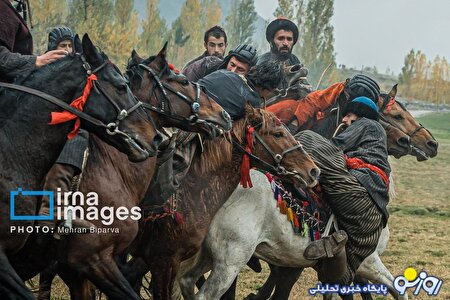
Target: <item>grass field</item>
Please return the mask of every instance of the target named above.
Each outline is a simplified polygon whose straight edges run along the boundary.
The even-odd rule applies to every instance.
[[[424,270],[430,275],[437,276],[444,281],[438,296],[431,299],[450,299],[450,236],[448,232],[450,225],[450,113],[435,113],[419,118],[420,122],[432,132],[439,143],[439,152],[438,156],[430,160],[418,163],[413,157],[405,157],[399,160],[392,159],[391,163],[394,172],[397,194],[397,198],[390,203],[389,208],[391,216],[389,221],[390,231],[390,241],[387,249],[381,257],[385,264],[394,276],[401,275],[406,268],[413,267],[418,271]],[[263,272],[259,274],[254,273],[247,268],[239,276],[238,299],[242,299],[246,295],[260,287],[268,276],[268,269],[265,265]],[[316,274],[308,268],[294,287],[290,299],[307,299],[312,297],[307,294],[307,289],[316,285]],[[60,281],[53,286],[53,299],[58,300],[69,299],[66,288]],[[429,299],[423,291],[418,297],[412,299]],[[379,297],[375,299],[391,299],[391,297]],[[358,294],[354,299],[361,299]],[[412,292],[408,292],[411,298]]]

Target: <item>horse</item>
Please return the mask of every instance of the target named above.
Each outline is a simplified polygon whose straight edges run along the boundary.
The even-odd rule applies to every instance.
[[[127,75],[133,94],[145,103],[145,107],[151,109],[153,118],[159,131],[164,126],[176,126],[185,130],[196,131],[211,137],[215,137],[218,125],[223,130],[229,130],[231,126],[231,118],[220,106],[201,91],[199,86],[177,77],[170,71],[166,59],[167,42],[158,55],[144,60],[133,50],[127,69]],[[59,263],[56,269],[69,286],[72,299],[90,299],[90,290],[86,278],[90,280],[111,299],[140,299],[134,292],[119,270],[114,260],[114,256],[119,254],[130,245],[137,233],[139,220],[129,219],[118,220],[109,225],[103,224],[101,220],[92,220],[92,225],[99,229],[111,227],[118,228],[118,233],[101,234],[89,233],[72,235],[64,240],[58,256]],[[98,207],[125,207],[130,212],[143,198],[153,176],[156,164],[156,157],[149,158],[144,162],[137,164],[129,163],[122,154],[93,136],[89,144],[89,156],[78,190],[84,194],[94,190],[99,195]],[[24,261],[21,276],[26,279],[31,278],[49,264],[48,259],[37,258],[30,268],[30,260],[23,261],[23,257],[30,257],[26,250],[15,257],[16,266]],[[47,272],[42,279],[41,299],[50,296],[49,290],[55,272]],[[35,249],[37,241],[35,240],[26,249]]]
[[[389,94],[382,94],[380,101],[380,105],[382,108],[382,118],[381,123],[389,135],[388,142],[388,152],[394,155],[398,158],[411,153],[409,144],[410,138],[414,136],[413,134],[407,134],[402,130],[388,123],[392,118],[398,120],[399,118],[391,117],[400,114],[406,117],[402,120],[408,120],[409,123],[418,128],[417,122],[412,117],[405,109],[402,105],[391,100],[395,97],[396,89],[395,85]],[[278,299],[286,299],[289,294],[290,290],[300,274],[302,269],[287,268],[271,266],[271,273],[268,280],[264,286],[260,289],[260,293],[253,299],[266,299],[270,297],[274,286],[274,280],[277,284],[275,297]],[[393,278],[379,258],[378,254],[382,252],[386,246],[388,238],[388,228],[385,228],[380,238],[380,242],[376,253],[367,258],[358,270],[358,274],[362,274],[365,278],[369,278],[375,282],[386,284],[393,295],[399,297],[392,285]],[[390,105],[396,105],[395,114],[388,115],[387,113],[395,110],[386,106],[386,104],[391,101]],[[248,211],[248,207],[241,207],[241,212]],[[411,132],[417,132],[415,128],[407,129]],[[333,123],[325,120],[321,124]],[[251,230],[254,230],[255,226],[250,226]],[[325,130],[329,132],[334,131],[334,127],[333,130]],[[272,218],[264,218],[268,220],[272,220]],[[215,219],[212,226],[215,226]],[[424,129],[424,134],[428,131]],[[229,299],[234,297],[229,295]],[[241,250],[236,252],[242,253]],[[221,229],[227,231],[227,229]]]
[[[303,186],[311,186],[315,184],[319,174],[316,166],[289,132],[274,115],[261,109],[254,109],[247,103],[245,118],[233,122],[233,128],[230,135],[211,141],[206,141],[201,155],[195,156],[188,174],[173,199],[176,203],[177,211],[182,214],[182,222],[167,218],[146,222],[132,247],[131,253],[133,257],[143,259],[152,272],[153,294],[153,299],[170,299],[173,285],[178,272],[181,261],[186,259],[195,254],[200,247],[207,232],[211,221],[216,212],[236,187],[241,179],[244,185],[250,184],[248,170],[252,167],[257,167],[275,172],[290,182]],[[133,262],[128,266],[133,270]]]
[[[12,228],[34,226],[34,221],[37,210],[37,196],[24,197],[22,191],[41,191],[44,177],[57,158],[65,143],[72,126],[79,126],[79,120],[69,122],[56,126],[48,126],[50,112],[55,111],[55,104],[81,118],[81,126],[128,155],[131,161],[143,161],[150,155],[154,155],[161,140],[160,134],[156,130],[151,119],[129,89],[124,78],[115,65],[110,62],[106,54],[99,52],[92,43],[88,35],[84,35],[82,43],[77,36],[74,42],[77,50],[82,53],[69,56],[35,71],[15,85],[1,84],[8,89],[1,94],[0,125],[0,145],[2,161],[0,168],[1,211],[0,216],[0,298],[5,299],[33,299],[34,297],[12,267],[9,260],[11,256],[22,248],[29,237],[28,233],[11,233]],[[86,102],[82,112],[66,104],[82,92],[84,96],[77,99]],[[7,198],[12,192],[16,191],[15,197]]]

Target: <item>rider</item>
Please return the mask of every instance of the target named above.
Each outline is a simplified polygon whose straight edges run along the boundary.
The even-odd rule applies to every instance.
[[[342,102],[346,103],[351,100],[359,96],[364,96],[370,98],[376,103],[380,95],[380,89],[377,83],[369,77],[361,74],[358,74],[345,81],[336,83],[325,89],[312,92],[305,97],[301,101],[295,100],[287,100],[281,101],[270,106],[266,109],[276,114],[281,121],[286,124],[292,133],[309,128],[308,126],[313,120],[322,118],[324,113],[332,107],[336,103]]]
[[[299,31],[297,25],[290,20],[284,17],[279,17],[274,20],[267,26],[266,33],[266,39],[270,45],[270,51],[264,54],[259,57],[258,64],[268,60],[274,60],[289,66],[293,65],[300,64],[300,62],[296,55],[292,54],[293,47],[297,43],[299,35]]]
[[[328,283],[350,284],[353,280],[356,271],[363,260],[375,251],[382,229],[386,226],[388,218],[387,206],[389,199],[388,191],[389,183],[390,166],[388,162],[387,139],[385,131],[378,121],[378,108],[375,102],[366,97],[357,97],[344,107],[344,117],[341,121],[347,126],[345,130],[330,141],[311,131],[300,132],[296,136],[321,170],[320,184],[326,201],[337,218],[338,227],[342,229],[331,236],[310,243],[304,253],[305,258],[312,260],[319,260],[319,279]],[[327,270],[329,266],[324,262],[333,262],[333,256],[339,261],[346,238],[342,230],[348,234],[348,241],[345,246],[347,259],[347,264],[341,277],[333,278]],[[320,260],[325,258],[329,260]]]
[[[217,25],[207,30],[204,34],[204,44],[205,52],[201,55],[188,62],[184,67],[182,71],[183,73],[186,68],[193,63],[205,57],[210,56],[214,56],[219,58],[223,58],[226,50],[227,44],[227,36],[223,28]]]
[[[47,53],[48,51],[57,50],[66,50],[69,54],[74,52],[73,46],[74,34],[72,30],[70,28],[62,26],[61,26],[53,28],[49,33],[48,38],[48,44]]]
[[[87,154],[87,150],[89,139],[89,133],[83,129],[79,129],[78,134],[72,139],[67,141],[58,158],[47,174],[44,184],[44,190],[49,190],[56,191],[58,187],[63,191],[70,191],[72,187],[72,183],[75,176],[81,173],[84,159]],[[74,52],[73,45],[73,41],[75,36],[72,30],[66,27],[61,26],[53,28],[49,33],[48,38],[48,44],[47,51],[51,51],[63,48],[70,53]],[[47,198],[43,197],[39,215],[48,215],[49,203]]]
[[[188,79],[195,82],[209,74],[219,69],[223,69],[243,75],[245,75],[249,72],[250,68],[256,64],[257,58],[257,48],[248,44],[240,44],[235,49],[231,50],[223,60],[215,56],[209,56],[193,63],[184,69],[183,73]]]
[[[33,49],[32,36],[26,22],[22,16],[18,13],[9,0],[0,0],[0,82],[12,82],[18,75],[25,76],[37,68],[41,67],[58,59],[62,58],[68,54],[66,50],[58,50],[50,51],[40,56],[32,55]],[[17,1],[17,6],[23,10],[28,11],[24,1]]]

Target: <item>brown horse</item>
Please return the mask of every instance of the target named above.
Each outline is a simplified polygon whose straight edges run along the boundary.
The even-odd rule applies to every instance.
[[[51,252],[47,257],[38,257],[31,265],[29,260],[24,261],[23,257],[29,256],[26,250],[15,257],[16,268],[20,269],[23,278],[30,278],[47,266],[52,255],[56,255],[59,262],[58,272],[69,286],[72,299],[87,299],[91,297],[86,278],[90,280],[111,299],[140,299],[131,288],[119,270],[113,258],[124,251],[134,239],[138,230],[138,220],[130,218],[116,220],[106,226],[100,219],[91,221],[93,227],[104,233],[96,233],[72,234],[62,239],[54,248],[58,247],[58,253]],[[143,61],[134,50],[127,71],[133,93],[144,102],[150,104],[155,122],[159,126],[177,126],[185,130],[197,131],[214,137],[217,125],[226,130],[231,127],[231,120],[226,112],[195,85],[173,75],[169,69],[165,57],[167,43],[157,56]],[[98,207],[118,207],[131,211],[138,206],[146,191],[154,173],[156,158],[152,157],[145,162],[133,164],[128,162],[126,157],[110,146],[91,135],[89,147],[89,157],[80,184],[79,191],[86,195],[89,192],[96,191],[99,200]],[[27,249],[33,249],[47,247],[39,235]],[[113,232],[107,229],[111,227],[117,229]],[[88,208],[87,203],[84,208]]]
[[[255,133],[253,142],[247,140],[253,147],[253,155],[250,160],[252,167],[257,167],[274,172],[278,171],[283,178],[301,186],[310,186],[315,184],[319,171],[312,161],[293,137],[274,115],[259,109],[254,109],[247,105],[245,118],[234,122],[231,135],[224,137],[219,140],[205,142],[203,153],[195,157],[189,172],[176,195],[177,209],[183,216],[183,221],[180,225],[173,218],[166,218],[151,222],[146,222],[134,244],[132,253],[136,257],[142,257],[150,268],[152,275],[154,299],[170,299],[175,278],[181,262],[195,254],[200,247],[208,231],[209,225],[215,213],[231,194],[238,184],[241,177],[239,169],[242,161],[243,147],[249,147],[245,142],[248,131],[254,129]],[[278,165],[274,168],[271,164]],[[234,141],[233,145],[230,140]]]
[[[55,104],[67,110],[73,110],[66,105],[81,95],[83,90],[90,90],[83,113],[73,111],[82,118],[80,125],[127,154],[134,161],[145,160],[149,154],[155,154],[160,140],[159,135],[142,106],[131,93],[124,78],[115,65],[110,62],[106,55],[97,50],[86,34],[81,42],[77,36],[73,42],[78,54],[67,57],[36,71],[19,83],[23,87],[15,85],[2,92],[0,107],[0,144],[1,154],[0,175],[0,263],[0,299],[30,299],[34,298],[10,264],[11,256],[23,247],[30,234],[26,232],[20,233],[12,232],[13,228],[34,227],[34,219],[13,220],[9,209],[15,210],[15,217],[36,215],[38,201],[36,196],[24,197],[20,192],[14,199],[14,207],[10,207],[10,192],[21,189],[32,191],[42,190],[42,184],[46,174],[57,158],[67,139],[67,135],[73,127],[74,121],[55,126],[48,126],[51,111],[59,110]],[[24,87],[35,89],[25,91]],[[11,88],[20,90],[12,92]]]

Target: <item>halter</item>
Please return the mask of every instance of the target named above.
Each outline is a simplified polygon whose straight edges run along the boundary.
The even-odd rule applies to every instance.
[[[20,85],[5,83],[0,83],[0,87],[3,87],[28,93],[41,98],[64,109],[65,110],[90,123],[99,127],[105,128],[107,133],[111,135],[119,134],[131,140],[131,136],[118,129],[119,123],[123,120],[144,103],[137,101],[130,109],[120,109],[119,107],[102,88],[100,83],[96,80],[92,80],[92,76],[91,78],[94,89],[101,92],[101,93],[113,106],[116,110],[118,114],[115,121],[107,124],[100,120],[74,108],[65,102],[55,97],[41,91],[35,89]],[[88,77],[94,75],[105,67],[109,61],[103,62],[100,66],[93,70],[91,68],[84,55],[80,55],[84,68]]]
[[[180,121],[186,121],[192,125],[202,123],[207,121],[199,119],[198,113],[200,108],[199,100],[201,91],[200,85],[197,83],[193,83],[196,88],[196,96],[194,100],[192,100],[187,96],[180,92],[173,89],[172,87],[161,81],[162,71],[158,76],[152,68],[143,64],[139,64],[138,66],[143,69],[147,71],[153,78],[156,82],[155,87],[159,88],[161,92],[161,98],[159,101],[159,107],[147,103],[143,103],[144,107],[150,110],[158,113],[172,119]],[[171,92],[189,104],[191,108],[191,114],[188,118],[173,113],[173,109],[171,104],[168,98],[167,90]]]
[[[255,131],[263,125],[260,123],[254,127],[250,126],[251,125],[247,126],[247,132],[250,132],[250,138],[248,138],[248,144],[254,143],[252,145],[248,145],[247,144],[247,149],[233,139],[233,144],[242,152],[250,158],[259,163],[263,165],[269,172],[274,174],[283,176],[290,175],[295,175],[298,173],[294,172],[288,171],[281,165],[282,161],[288,153],[300,148],[302,149],[302,145],[298,142],[298,144],[284,151],[280,154],[275,152],[263,141],[262,137]],[[265,161],[251,153],[248,148],[253,146],[257,140],[263,147],[272,157],[275,163],[275,166]]]
[[[396,128],[401,131],[412,139],[414,135],[423,129],[425,130],[434,138],[429,130],[424,127],[420,122],[419,126],[413,130],[412,131],[411,133],[406,132],[393,124],[382,114],[380,113],[379,115],[381,120]],[[389,98],[384,99],[383,104],[381,108],[381,111],[383,111],[386,109],[389,112],[396,101],[397,100],[393,97]]]

